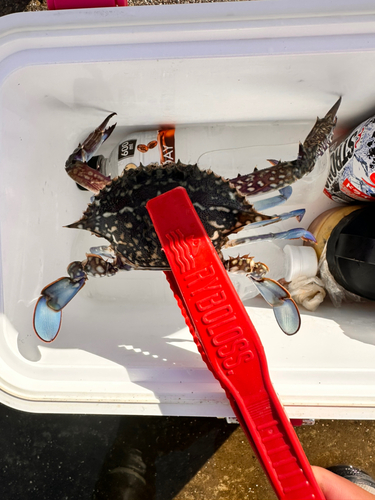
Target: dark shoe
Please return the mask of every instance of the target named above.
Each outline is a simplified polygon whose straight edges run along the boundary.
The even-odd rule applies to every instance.
[[[120,464],[113,468],[108,468],[102,475],[96,486],[93,500],[150,500],[152,497],[147,487],[145,476],[146,472],[146,466],[143,461],[140,451],[136,449],[130,449],[125,452]]]
[[[327,469],[336,474],[347,479],[353,483],[357,484],[359,486],[363,489],[375,495],[375,480],[365,472],[352,466],[344,465],[339,465],[335,466],[329,467]]]

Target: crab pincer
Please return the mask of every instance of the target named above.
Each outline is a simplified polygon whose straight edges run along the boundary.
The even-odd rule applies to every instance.
[[[68,272],[70,277],[63,277],[51,283],[43,289],[35,307],[33,320],[34,330],[41,339],[46,342],[51,342],[57,335],[61,327],[62,315],[62,310],[73,298],[84,285],[87,278],[86,274],[83,270],[81,263],[77,262],[72,262],[68,267]]]
[[[65,167],[67,173],[77,184],[97,194],[102,189],[111,182],[110,177],[107,177],[100,172],[92,168],[88,165],[88,161],[94,156],[100,147],[109,137],[115,128],[116,124],[107,127],[110,120],[117,113],[111,113],[86,139],[86,140],[75,149],[66,162]]]
[[[107,262],[97,255],[88,254],[85,260],[81,262],[75,261],[70,264],[67,269],[69,277],[62,277],[43,288],[34,310],[33,325],[36,333],[40,339],[46,342],[50,342],[54,340],[59,332],[61,326],[62,316],[62,309],[72,300],[85,284],[89,275],[94,276],[110,276],[116,273],[117,269],[111,263]]]
[[[255,262],[253,258],[247,254],[241,257],[230,258],[225,261],[224,265],[227,271],[234,274],[244,274],[250,279],[266,302],[272,307],[275,318],[281,330],[288,335],[293,335],[298,332],[301,324],[300,314],[297,305],[286,288],[276,281],[265,277],[269,270],[267,266],[261,262]]]

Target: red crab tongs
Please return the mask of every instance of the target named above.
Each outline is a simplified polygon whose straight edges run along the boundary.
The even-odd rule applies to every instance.
[[[324,500],[309,463],[291,424],[283,409],[270,380],[265,354],[259,337],[222,264],[185,190],[179,187],[149,201],[147,207],[171,268],[166,274],[175,296],[204,361],[225,390],[234,412],[259,459],[279,499],[292,500]]]

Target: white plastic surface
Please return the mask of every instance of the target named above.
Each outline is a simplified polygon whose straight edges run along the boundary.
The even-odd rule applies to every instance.
[[[222,127],[245,127],[249,131],[248,146],[255,148],[247,164],[230,166],[224,174],[231,177],[263,165],[265,158],[295,159],[299,141],[304,139],[318,115],[323,116],[340,95],[344,95],[339,120],[350,119],[373,107],[375,100],[375,7],[372,1],[303,2],[275,1],[206,4],[105,10],[28,13],[0,18],[0,198],[2,289],[0,328],[0,401],[14,407],[35,412],[114,413],[229,416],[233,415],[222,389],[202,362],[162,273],[132,272],[101,280],[91,279],[64,312],[62,331],[52,345],[41,344],[32,330],[32,310],[42,287],[66,273],[66,266],[74,259],[82,260],[88,247],[101,244],[88,233],[62,227],[79,218],[91,196],[79,191],[64,171],[64,161],[82,139],[111,111],[117,111],[118,127],[103,152],[107,153],[129,131],[154,128],[162,124],[181,126],[212,123]],[[374,303],[354,304],[335,311],[327,301],[314,313],[302,312],[302,329],[292,338],[282,334],[265,302],[257,298],[245,304],[264,344],[274,385],[290,417],[375,418],[375,352]],[[318,200],[306,204],[305,227],[332,203],[322,195]],[[295,208],[293,197],[281,211]]]

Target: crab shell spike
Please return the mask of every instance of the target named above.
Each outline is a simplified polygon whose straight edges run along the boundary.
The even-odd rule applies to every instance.
[[[268,278],[264,278],[260,280],[255,279],[252,275],[249,275],[259,292],[265,300],[272,308],[277,322],[284,333],[288,335],[293,335],[298,332],[301,324],[300,314],[297,306],[287,290],[277,282]]]
[[[281,164],[281,160],[267,159],[267,161],[273,166],[277,166],[280,162]],[[254,170],[255,172],[255,169]]]
[[[62,311],[55,311],[48,306],[46,297],[41,296],[38,300],[34,310],[33,323],[34,330],[37,335],[42,341],[47,342],[52,342],[56,337],[59,332],[61,326],[62,316]]]

